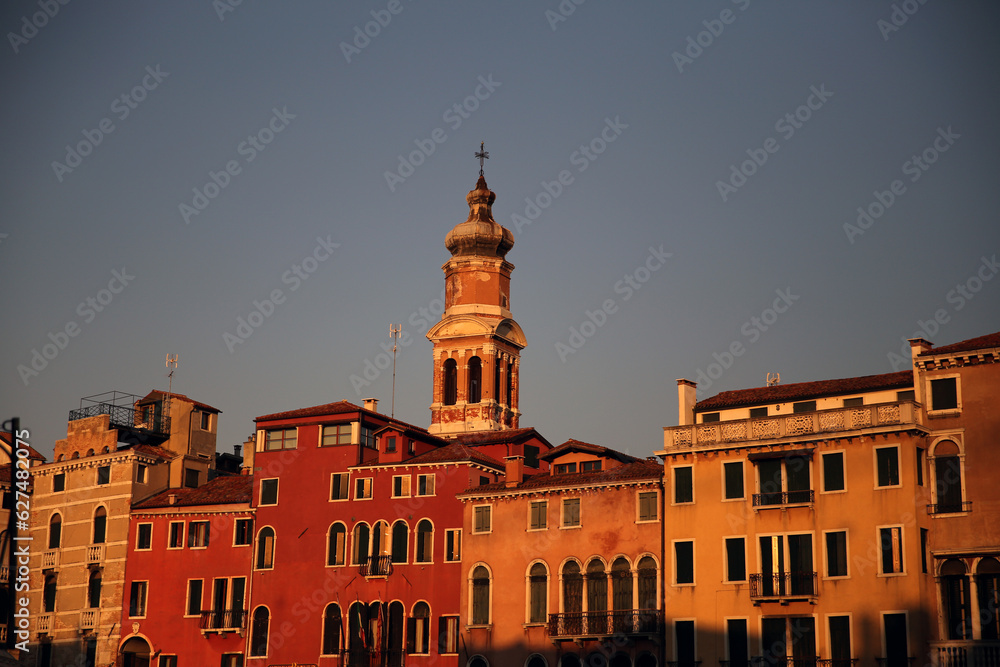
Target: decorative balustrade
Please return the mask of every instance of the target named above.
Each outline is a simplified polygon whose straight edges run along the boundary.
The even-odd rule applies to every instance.
[[[10,578],[10,571],[9,566],[0,566],[0,584],[9,584]]]
[[[927,512],[931,515],[942,514],[963,513],[971,511],[972,501],[963,501],[961,502],[947,502],[931,504],[927,504]]]
[[[391,559],[391,555],[369,556],[360,566],[362,576],[369,577],[386,577],[392,574],[393,568]]]
[[[41,614],[36,617],[36,629],[39,634],[49,634],[52,630],[53,614],[49,613]]]
[[[50,550],[42,553],[42,569],[53,569],[59,566],[59,554],[58,550]]]
[[[754,493],[752,501],[754,507],[762,507],[801,504],[808,504],[814,502],[814,490],[795,490],[797,491]]]
[[[80,632],[91,631],[97,627],[99,619],[99,610],[95,609],[87,609],[80,612],[79,626]]]
[[[1000,667],[1000,641],[986,641],[960,640],[958,641],[932,642],[931,647],[932,656],[936,658],[936,667]]]
[[[917,424],[919,405],[911,401],[904,401],[847,408],[841,408],[794,414],[670,427],[664,429],[664,447],[668,449],[716,445],[725,443],[792,438],[815,434],[820,435],[883,426]]]
[[[94,545],[88,546],[86,555],[88,564],[101,563],[104,561],[105,555],[105,544],[100,544],[98,545]]]
[[[205,611],[201,612],[200,627],[203,631],[235,631],[245,629],[248,613],[242,609],[226,609],[224,610],[217,610]]]
[[[817,572],[786,572],[784,573],[756,573],[750,574],[750,599],[757,600],[768,598],[810,597],[818,594],[816,584]]]
[[[552,637],[585,637],[606,636],[618,634],[631,635],[659,634],[663,628],[663,612],[655,609],[644,610],[615,610],[559,613],[549,615],[548,633]]]

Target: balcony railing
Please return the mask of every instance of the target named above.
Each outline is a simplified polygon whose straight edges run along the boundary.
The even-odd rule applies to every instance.
[[[149,414],[144,414],[142,410],[135,407],[140,397],[122,392],[113,391],[81,399],[81,407],[70,411],[69,416],[70,421],[107,414],[110,418],[110,426],[135,431],[145,431],[153,434],[165,436],[170,434],[170,418],[152,406]]]
[[[663,630],[663,611],[654,609],[644,610],[625,610],[572,612],[549,615],[548,633],[552,637],[584,637],[605,636],[617,634],[632,635],[656,634]]]
[[[753,494],[753,507],[764,507],[799,504],[808,504],[814,502],[814,490],[798,490],[796,491],[757,493]]]
[[[817,667],[855,667],[860,660],[857,658],[850,658],[848,659],[820,659],[816,661]]]
[[[56,568],[59,564],[59,554],[58,550],[49,550],[42,553],[42,566],[43,570]]]
[[[52,626],[53,614],[49,613],[41,614],[36,617],[36,630],[40,635],[49,634],[52,630]]]
[[[972,501],[964,501],[962,502],[936,503],[927,505],[927,511],[929,515],[957,513],[962,513],[971,511]]]
[[[386,577],[392,574],[393,567],[390,555],[370,556],[360,566],[362,576],[369,577]]]
[[[99,619],[99,610],[95,609],[81,610],[79,622],[79,628],[81,632],[92,631],[97,627]]]
[[[105,544],[100,544],[98,545],[94,545],[88,546],[86,555],[88,564],[100,563],[104,561],[105,553]]]
[[[778,598],[809,597],[817,595],[816,583],[817,577],[817,572],[787,572],[785,573],[756,573],[750,574],[750,599],[755,600],[767,598]]]
[[[0,566],[0,584],[9,584],[10,576],[10,571],[9,566]]]
[[[246,624],[247,616],[247,612],[242,609],[229,609],[225,610],[219,610],[205,611],[201,612],[200,627],[203,631],[235,631],[244,629]]]
[[[903,401],[834,409],[788,415],[716,422],[664,428],[664,449],[701,447],[733,442],[762,441],[779,441],[786,438],[798,438],[815,434],[820,436],[838,432],[902,425],[916,425],[919,414],[919,405],[910,401]]]
[[[1000,667],[1000,641],[968,641],[933,642],[931,646],[932,655],[936,657],[936,667]]]

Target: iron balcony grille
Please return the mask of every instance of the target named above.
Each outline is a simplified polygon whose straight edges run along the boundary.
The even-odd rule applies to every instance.
[[[616,634],[635,635],[657,634],[663,630],[663,611],[653,609],[643,610],[618,610],[558,613],[549,615],[548,633],[552,637],[608,636]]]
[[[141,409],[136,409],[135,404],[139,397],[118,392],[108,392],[108,393],[82,399],[81,403],[90,402],[77,409],[71,410],[69,414],[70,421],[107,414],[110,418],[110,426],[127,429],[144,431],[159,435],[169,435],[170,429],[170,418],[162,414],[160,410],[153,410],[151,415],[144,415]]]
[[[745,661],[732,661],[720,660],[720,667],[851,667],[857,663],[858,659],[833,660],[810,657],[804,658],[797,658],[782,656],[754,656]]]
[[[801,597],[813,596],[817,594],[816,582],[817,572],[787,572],[785,573],[754,573],[750,575],[750,599]]]
[[[247,611],[240,609],[230,609],[226,610],[219,610],[203,611],[201,614],[200,626],[201,630],[232,631],[241,630],[245,628],[246,623]]]
[[[361,575],[367,577],[387,577],[393,572],[393,566],[391,560],[391,555],[381,555],[379,556],[373,556],[366,558],[360,567]]]
[[[927,505],[927,510],[929,515],[955,513],[962,513],[971,511],[972,501],[964,501],[960,502],[954,502],[930,504]]]
[[[953,640],[932,643],[931,649],[932,653],[936,653],[938,667],[995,667],[1000,665],[1000,641],[992,640]]]
[[[814,502],[814,490],[799,490],[797,491],[760,493],[753,494],[753,506],[758,507],[777,506],[795,504],[806,504]]]
[[[856,667],[859,660],[858,658],[845,658],[843,659],[821,659],[816,661],[817,667]]]

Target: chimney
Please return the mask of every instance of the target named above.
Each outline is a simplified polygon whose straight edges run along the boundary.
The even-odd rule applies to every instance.
[[[515,487],[523,481],[524,465],[524,457],[520,455],[505,457],[505,486],[508,488]]]
[[[168,505],[174,505],[176,502],[177,498],[176,494],[170,493],[167,497]]]
[[[377,412],[378,399],[374,398],[365,398],[363,400],[365,409],[373,412]]]
[[[694,410],[696,402],[696,395],[697,383],[684,379],[677,379],[678,395],[678,425],[682,426],[693,425],[695,420],[694,415]]]
[[[917,357],[923,353],[930,352],[933,348],[933,344],[922,338],[914,338],[908,340],[911,351],[911,367],[913,371],[914,394],[916,402],[921,405],[925,405],[925,400],[923,389],[923,383],[919,381],[917,363]]]
[[[237,444],[233,446],[234,454],[237,457],[241,457],[241,452],[242,446],[241,444]]]

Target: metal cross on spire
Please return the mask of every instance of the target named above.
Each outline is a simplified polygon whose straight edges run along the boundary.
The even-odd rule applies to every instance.
[[[488,152],[484,150],[484,142],[481,142],[481,146],[480,151],[475,153],[474,156],[479,159],[480,163],[480,176],[484,175],[483,167],[484,165],[484,160],[490,157]]]

